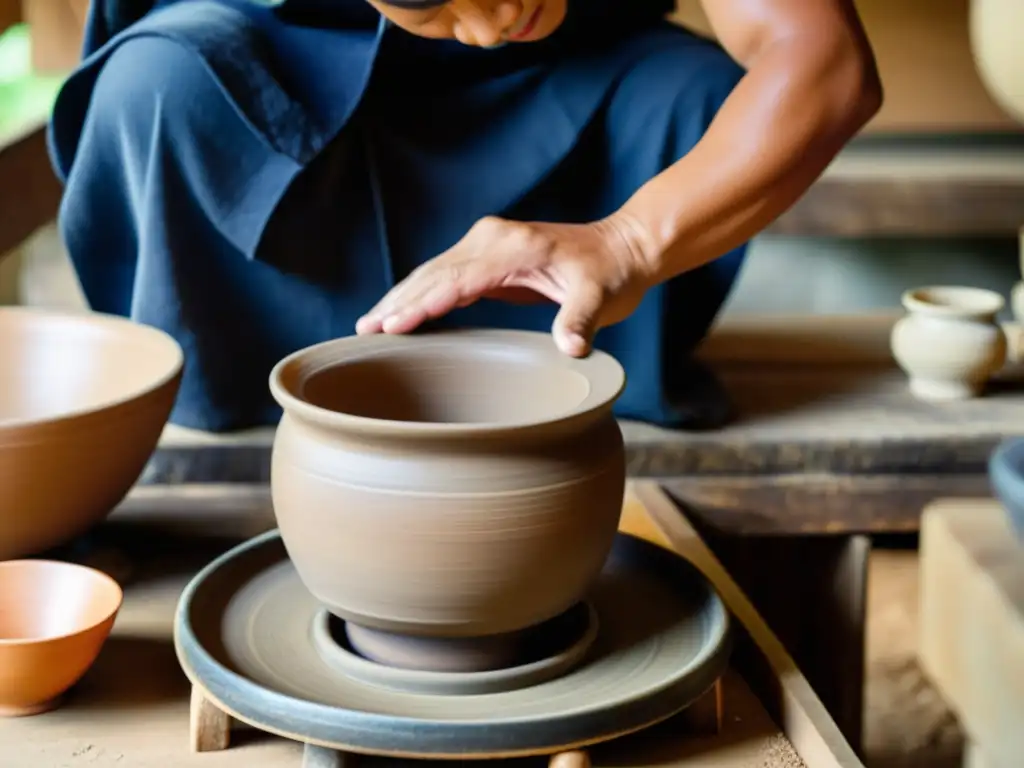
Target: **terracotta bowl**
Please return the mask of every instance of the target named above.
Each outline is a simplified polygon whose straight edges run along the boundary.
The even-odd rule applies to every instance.
[[[111,630],[122,601],[122,590],[112,578],[91,568],[55,561],[19,560],[0,563],[0,716],[19,716],[35,714],[52,709],[64,693],[82,677],[96,659]]]
[[[117,318],[91,314],[60,314],[21,308],[0,308],[0,560],[21,557],[67,542],[107,516],[137,480],[158,441],[178,391],[184,355],[174,340],[160,331]]]
[[[373,630],[436,638],[474,637],[512,632],[552,618],[578,602],[599,573],[615,538],[624,491],[625,465],[622,435],[610,409],[626,383],[621,365],[603,352],[575,360],[559,353],[548,334],[504,331],[459,331],[424,335],[352,337],[314,346],[286,358],[271,372],[271,390],[285,411],[274,444],[271,481],[274,506],[283,541],[305,586],[337,616]]]

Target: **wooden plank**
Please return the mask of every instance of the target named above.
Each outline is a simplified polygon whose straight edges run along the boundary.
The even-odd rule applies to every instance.
[[[744,669],[744,674],[801,758],[810,766],[827,766],[831,768],[861,768],[862,764],[790,655],[746,595],[692,526],[656,484],[651,482],[635,482],[628,488],[621,526],[622,530],[642,535],[653,527],[656,531],[653,540],[687,558],[710,580],[737,621],[750,637],[763,665],[761,672]]]
[[[921,539],[921,619],[919,647],[921,666],[957,715],[975,748],[990,768],[1009,768],[1020,765],[1024,749],[1024,551],[1017,542],[1000,504],[990,499],[942,500],[928,507],[923,516]]]
[[[870,533],[910,533],[919,530],[922,509],[937,497],[976,497],[990,492],[986,474],[980,471],[973,473],[913,474],[841,474],[818,473],[752,476],[677,476],[660,478],[661,485],[703,528],[732,535],[751,536],[775,536]]]
[[[22,18],[21,0],[0,0],[0,34],[10,27],[20,22]]]
[[[939,404],[918,401],[908,394],[905,375],[893,367],[750,364],[727,364],[714,367],[736,404],[737,420],[719,430],[697,433],[676,431],[634,422],[624,422],[629,474],[636,477],[665,477],[713,475],[778,475],[810,473],[925,476],[984,472],[989,452],[1003,438],[1019,434],[1024,424],[1024,394],[1014,385],[997,386],[988,396],[963,402]],[[267,478],[272,431],[257,432],[251,440],[165,440],[146,473],[147,482],[260,482]]]
[[[863,740],[864,676],[866,629],[866,585],[870,544],[867,536],[760,536],[725,534],[701,531],[704,540],[784,645],[854,750],[859,751]],[[685,506],[682,513],[696,525],[697,521]]]
[[[61,196],[61,187],[52,169],[47,150],[44,124],[37,124],[8,142],[0,143],[0,258],[14,249],[41,227],[56,216]]]
[[[809,324],[806,317],[740,317],[723,320],[698,352],[719,376],[737,404],[737,421],[719,430],[692,434],[633,422],[622,422],[627,445],[627,468],[633,478],[657,478],[708,528],[742,534],[847,533],[917,530],[922,507],[938,496],[974,496],[987,492],[986,468],[990,452],[1001,440],[1024,431],[1024,401],[1019,362],[1009,366],[985,397],[959,403],[931,404],[915,400],[908,394],[905,376],[890,359],[888,339],[894,313],[853,317],[822,317]],[[273,428],[217,436],[169,427],[143,478],[144,483],[268,483]],[[1012,347],[1020,347],[1020,328],[1006,324]]]
[[[777,235],[835,237],[990,237],[1015,236],[1024,219],[1024,147],[984,149],[938,147],[930,150],[916,150],[905,145],[891,148],[850,146],[803,197],[765,232]]]

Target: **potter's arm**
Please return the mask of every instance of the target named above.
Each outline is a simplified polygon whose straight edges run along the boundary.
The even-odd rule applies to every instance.
[[[657,281],[668,279],[709,261],[749,240],[793,204],[809,187],[839,151],[875,113],[881,104],[881,87],[870,48],[851,0],[704,0],[705,9],[721,44],[748,71],[724,104],[703,139],[686,156],[641,188],[620,212]]]

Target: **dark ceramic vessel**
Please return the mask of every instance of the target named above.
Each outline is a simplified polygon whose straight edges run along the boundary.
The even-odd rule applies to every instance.
[[[989,460],[989,477],[993,492],[1005,509],[1020,541],[1024,542],[1024,438],[1013,438],[1005,441],[996,448]]]

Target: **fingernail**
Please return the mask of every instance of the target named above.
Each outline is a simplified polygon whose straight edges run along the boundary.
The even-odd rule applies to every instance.
[[[562,351],[570,356],[577,357],[586,354],[588,346],[584,338],[578,334],[567,334],[564,338],[564,342],[562,345]]]
[[[396,315],[391,315],[385,318],[381,324],[382,330],[386,333],[393,332],[395,328],[399,326],[403,316],[400,314],[394,314]]]

